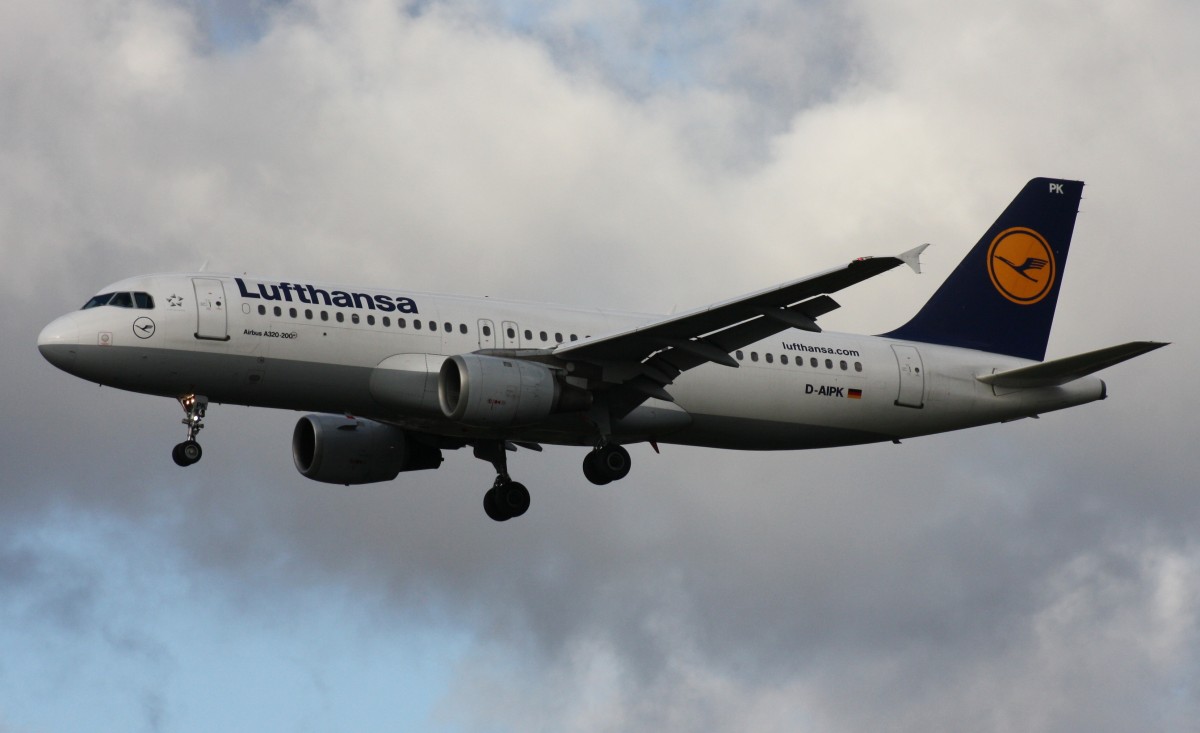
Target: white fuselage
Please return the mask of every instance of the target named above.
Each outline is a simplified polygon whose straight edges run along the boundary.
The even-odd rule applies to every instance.
[[[437,397],[437,373],[447,356],[482,351],[553,359],[554,347],[628,329],[655,320],[654,316],[450,296],[197,274],[131,278],[104,290],[149,293],[153,308],[105,305],[71,313],[48,324],[38,340],[44,354],[60,368],[91,381],[133,391],[166,396],[201,394],[216,402],[355,415],[425,432],[464,438],[501,436],[496,430],[465,426],[445,418]],[[799,449],[892,440],[1030,416],[1103,398],[1106,390],[1100,378],[1087,377],[1056,387],[1005,391],[979,382],[977,377],[1033,362],[984,352],[877,337],[789,330],[736,352],[739,369],[710,363],[683,373],[667,388],[675,403],[652,398],[611,426],[613,437],[625,443],[644,440],[741,449]],[[501,435],[509,439],[576,445],[594,445],[596,428],[585,412],[558,414],[536,425],[507,427]]]

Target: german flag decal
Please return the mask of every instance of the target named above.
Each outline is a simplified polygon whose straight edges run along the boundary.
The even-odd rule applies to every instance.
[[[847,393],[848,399],[862,399],[862,390],[858,389],[850,388]]]

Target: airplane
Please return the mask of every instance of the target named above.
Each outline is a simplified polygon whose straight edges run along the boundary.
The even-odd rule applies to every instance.
[[[196,437],[212,402],[304,411],[291,433],[294,464],[303,476],[321,482],[350,485],[393,480],[402,472],[439,468],[443,451],[467,448],[494,467],[497,477],[484,495],[485,514],[497,522],[524,515],[530,505],[530,492],[508,474],[507,453],[549,444],[586,447],[582,473],[597,486],[620,480],[630,472],[630,443],[673,444],[744,450],[808,449],[891,441],[1025,418],[1106,398],[1107,386],[1093,373],[1168,344],[1149,341],[1128,343],[1044,362],[1044,358],[1083,187],[1079,181],[1035,177],[1030,180],[913,318],[893,331],[875,336],[824,332],[816,320],[840,306],[830,295],[906,263],[919,274],[923,245],[889,257],[863,257],[820,273],[681,314],[662,316],[245,276],[168,274],[133,277],[104,288],[81,308],[47,324],[38,337],[38,349],[51,364],[80,378],[125,390],[175,398],[185,412],[186,438],[171,451],[178,466],[193,466],[203,455]]]

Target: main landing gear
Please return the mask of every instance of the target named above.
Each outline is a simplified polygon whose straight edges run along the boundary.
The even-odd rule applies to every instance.
[[[585,456],[583,463],[583,473],[590,482],[597,485],[604,485],[621,479],[628,475],[631,467],[631,460],[627,450],[618,444],[608,443],[596,448]]]
[[[491,462],[498,473],[493,485],[485,494],[483,502],[485,513],[494,521],[501,522],[524,515],[530,505],[530,495],[526,487],[509,476],[507,468],[507,452],[510,448],[506,441],[489,441],[474,444],[475,457]],[[628,451],[618,444],[606,443],[589,452],[583,462],[583,471],[588,480],[597,485],[604,485],[621,479],[628,475],[631,467],[631,461]]]
[[[179,398],[180,404],[188,415],[182,421],[187,427],[187,437],[185,441],[175,446],[172,451],[172,457],[176,464],[182,467],[189,466],[199,461],[202,456],[201,446],[196,442],[195,437],[203,427],[203,421],[209,401],[206,397],[199,395],[187,395]]]
[[[491,462],[498,474],[492,487],[485,494],[483,502],[484,510],[488,517],[495,521],[500,522],[523,515],[528,509],[531,501],[529,492],[523,484],[512,480],[507,471],[507,445],[505,441],[497,441],[477,444],[473,450],[476,457]]]

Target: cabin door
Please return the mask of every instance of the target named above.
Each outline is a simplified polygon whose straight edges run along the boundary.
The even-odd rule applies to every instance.
[[[193,278],[197,315],[197,328],[195,334],[195,338],[225,341],[229,339],[227,328],[227,307],[222,281],[218,279],[204,278]]]

